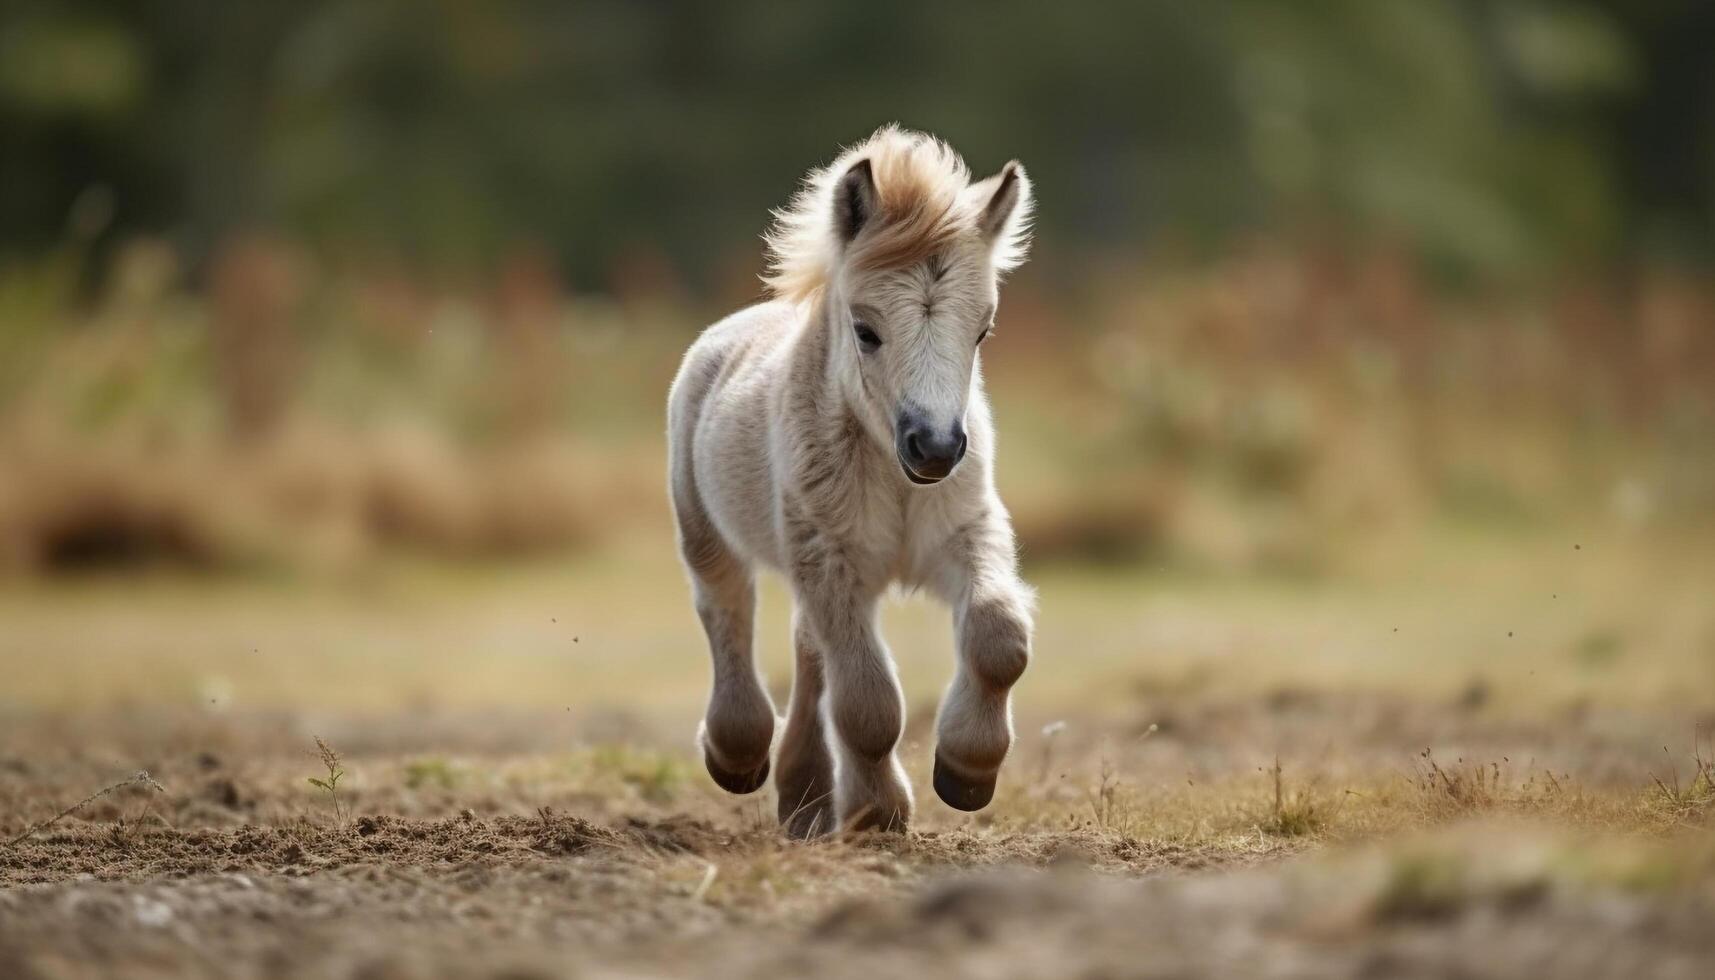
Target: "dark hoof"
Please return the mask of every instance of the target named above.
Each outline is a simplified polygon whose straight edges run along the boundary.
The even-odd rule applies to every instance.
[[[781,825],[787,836],[796,840],[808,840],[834,832],[834,815],[831,805],[823,804],[813,807],[796,809],[790,813],[781,813]]]
[[[933,786],[940,799],[949,806],[962,811],[976,811],[985,807],[992,799],[996,782],[994,777],[980,781],[970,780],[958,774],[936,754],[933,772]]]
[[[832,788],[819,778],[801,787],[791,787],[787,770],[783,770],[781,779],[776,781],[779,797],[777,809],[780,823],[788,836],[794,839],[805,840],[832,833],[836,829],[832,801]]]
[[[840,829],[846,833],[904,833],[909,829],[910,813],[900,810],[887,811],[872,805],[849,817]]]
[[[746,773],[737,773],[729,771],[720,766],[709,752],[705,749],[705,765],[711,777],[720,787],[730,793],[741,795],[753,793],[762,787],[766,782],[770,772],[770,760],[765,757],[759,768]]]

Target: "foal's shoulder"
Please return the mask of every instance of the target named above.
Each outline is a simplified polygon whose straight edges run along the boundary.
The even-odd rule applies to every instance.
[[[705,328],[687,351],[681,373],[694,367],[717,368],[744,350],[757,345],[757,341],[776,337],[790,328],[793,320],[793,306],[780,302],[763,302],[741,309]]]
[[[769,353],[781,351],[801,318],[796,305],[776,301],[755,304],[740,310],[706,328],[685,354],[675,381],[675,390],[694,391],[699,402],[705,394],[730,384],[735,378],[754,377],[766,368]]]

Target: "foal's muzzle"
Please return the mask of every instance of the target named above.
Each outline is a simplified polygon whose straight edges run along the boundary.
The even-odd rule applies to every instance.
[[[956,420],[946,432],[938,432],[913,411],[901,414],[896,424],[896,452],[907,479],[918,485],[936,484],[949,475],[963,458],[967,447],[967,439],[961,423]]]

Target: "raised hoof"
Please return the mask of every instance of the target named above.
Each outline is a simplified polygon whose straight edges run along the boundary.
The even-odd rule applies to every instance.
[[[728,792],[739,795],[749,794],[758,790],[766,783],[771,767],[769,759],[765,757],[759,768],[746,773],[737,773],[726,770],[718,764],[710,753],[705,750],[705,763],[707,770],[717,785]]]
[[[996,783],[995,777],[979,781],[970,780],[957,774],[937,753],[933,770],[933,787],[942,801],[952,808],[968,812],[983,809],[992,799]]]

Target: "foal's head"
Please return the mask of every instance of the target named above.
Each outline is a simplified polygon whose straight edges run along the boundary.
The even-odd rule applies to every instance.
[[[892,442],[905,476],[919,485],[935,484],[953,472],[966,450],[965,420],[978,348],[993,329],[1000,275],[1023,262],[1031,202],[1029,182],[1016,160],[985,180],[973,182],[962,160],[940,140],[889,126],[845,153],[832,166],[811,173],[803,190],[767,237],[771,254],[770,287],[782,298],[819,302],[832,336],[834,359],[873,433]]]

